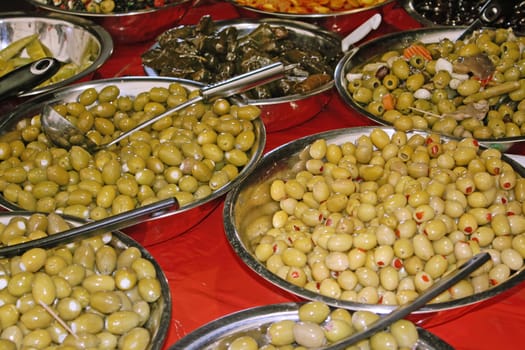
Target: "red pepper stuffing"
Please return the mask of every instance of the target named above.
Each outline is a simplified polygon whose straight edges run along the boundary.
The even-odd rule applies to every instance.
[[[403,267],[403,263],[401,259],[397,259],[396,257],[393,262],[393,266],[397,269],[401,269]]]
[[[424,216],[424,212],[423,212],[419,211],[421,212],[416,212],[415,215],[418,220],[421,220]]]

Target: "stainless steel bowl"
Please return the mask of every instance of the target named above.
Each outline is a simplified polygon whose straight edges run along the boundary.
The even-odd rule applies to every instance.
[[[240,96],[242,103],[256,105],[261,108],[261,117],[268,132],[288,129],[312,118],[328,103],[332,95],[334,83],[333,79],[304,94],[296,94],[279,97],[263,99],[257,99]],[[221,21],[215,22],[216,30],[218,32],[230,27],[236,28],[239,36],[246,36],[263,23],[267,23],[273,26],[282,26],[295,33],[298,48],[305,47],[318,47],[323,52],[337,53],[342,55],[340,37],[311,24],[285,19],[267,18],[269,19],[246,19]],[[148,76],[158,76],[159,72],[145,64],[144,69]],[[160,44],[156,43],[148,51],[158,48]]]
[[[375,5],[346,10],[323,13],[313,13],[303,14],[280,12],[274,12],[262,10],[254,7],[239,5],[237,1],[233,0],[226,0],[237,8],[240,15],[245,18],[250,18],[275,17],[285,19],[298,20],[317,25],[331,31],[339,34],[343,36],[349,33],[376,13],[381,13],[384,7],[395,1],[393,0],[386,0]]]
[[[298,311],[302,303],[281,303],[251,308],[227,315],[209,323],[199,328],[182,338],[174,344],[169,347],[169,350],[200,350],[225,349],[233,340],[242,335],[251,335],[255,339],[264,338],[267,328],[272,324],[281,321],[288,320],[299,321]],[[453,347],[441,339],[422,328],[418,328],[419,338],[414,350],[452,350]]]
[[[107,244],[111,246],[118,252],[131,247],[137,248],[140,252],[142,257],[150,262],[155,269],[156,276],[160,283],[162,294],[158,300],[150,304],[150,317],[143,326],[150,331],[151,339],[146,350],[162,350],[168,333],[172,312],[172,301],[170,289],[168,281],[163,271],[158,263],[146,249],[127,235],[119,231],[115,231],[111,233],[111,239]],[[27,219],[36,212],[18,211],[12,212],[4,212],[0,213],[0,223],[4,225],[8,224],[10,220],[17,218]],[[62,216],[72,226],[79,226],[86,222],[74,217]]]
[[[113,42],[111,37],[105,29],[88,20],[69,15],[64,15],[48,13],[35,13],[9,12],[1,14],[0,23],[0,50],[6,47],[12,42],[32,34],[38,34],[38,38],[49,50],[56,59],[65,63],[71,63],[84,68],[80,72],[62,81],[30,90],[19,95],[19,97],[29,97],[47,92],[53,89],[59,88],[84,79],[90,79],[95,71],[104,64],[113,52]],[[26,53],[22,50],[22,56],[27,57]]]
[[[276,179],[287,179],[294,178],[295,174],[305,169],[305,149],[316,140],[325,139],[328,144],[355,143],[362,135],[370,135],[371,131],[378,127],[357,127],[328,131],[304,137],[288,143],[269,152],[260,160],[257,166],[247,178],[238,186],[228,193],[225,202],[223,216],[226,235],[233,249],[244,263],[262,278],[291,293],[308,300],[318,300],[335,307],[341,307],[353,310],[367,310],[380,314],[385,314],[394,310],[395,306],[380,304],[369,304],[347,301],[323,295],[291,283],[271,272],[266,265],[255,257],[252,244],[253,237],[248,237],[247,228],[249,224],[251,233],[255,237],[259,233],[266,232],[266,219],[272,217],[273,213],[280,209],[279,204],[272,200],[269,192],[272,181]],[[525,279],[524,267],[504,282],[485,291],[476,293],[471,296],[448,301],[428,304],[412,314],[413,318],[420,324],[441,323],[460,316],[480,302],[492,298],[518,284]],[[509,162],[521,176],[525,176],[525,170],[515,161],[505,157],[505,160]],[[396,131],[392,128],[386,127],[380,127],[390,136]],[[429,136],[426,132],[413,131],[407,135],[419,134]]]
[[[59,14],[72,15],[88,19],[98,24],[106,29],[117,43],[137,43],[152,39],[157,35],[179,22],[183,17],[191,6],[194,0],[182,0],[173,2],[158,8],[153,8],[122,13],[93,13],[82,11],[69,10],[47,4],[48,2],[44,0],[25,0],[36,7],[46,11]]]
[[[235,186],[253,170],[262,155],[266,141],[265,127],[259,118],[253,121],[256,137],[254,146],[248,152],[251,157],[248,164],[241,168],[237,177],[212,193],[208,196],[194,201],[182,206],[179,210],[171,211],[138,225],[131,227],[129,231],[135,239],[145,246],[161,242],[183,233],[204,219],[219,203],[222,196]],[[88,88],[94,88],[98,91],[107,85],[115,85],[120,89],[121,95],[136,96],[140,93],[149,90],[153,87],[167,87],[174,82],[181,83],[187,90],[194,90],[203,86],[199,83],[178,79],[159,77],[124,77],[99,80],[81,83],[55,90],[46,94],[39,95],[22,104],[14,111],[5,117],[0,123],[0,139],[15,128],[17,123],[22,120],[33,117],[41,112],[43,106],[47,104],[76,101],[79,94]],[[0,206],[8,210],[21,210],[22,208],[16,204],[7,200],[4,195],[0,193]]]
[[[391,49],[405,47],[417,41],[424,43],[435,43],[447,38],[453,41],[464,31],[466,27],[458,26],[459,27],[438,26],[408,30],[401,32],[389,34],[383,36],[369,41],[354,50],[350,50],[341,60],[336,67],[335,76],[335,83],[337,91],[347,105],[377,123],[383,125],[391,125],[388,121],[369,112],[360,104],[355,101],[347,88],[346,74],[357,67],[361,66]],[[492,147],[497,148],[503,151],[507,150],[514,144],[525,140],[525,134],[521,136],[479,139],[480,143],[488,147]]]

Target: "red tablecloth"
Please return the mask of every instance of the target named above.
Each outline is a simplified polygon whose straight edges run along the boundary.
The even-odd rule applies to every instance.
[[[162,225],[173,228],[175,237],[160,244],[148,246],[148,249],[161,265],[169,281],[173,300],[172,319],[165,345],[165,349],[185,335],[208,322],[232,312],[255,306],[299,300],[262,279],[248,268],[235,254],[226,239],[222,223],[223,200],[198,226],[182,234],[177,233],[177,217],[162,220],[172,220]],[[489,302],[481,303],[464,314],[445,323],[435,322],[426,328],[456,348],[462,350],[522,349],[525,338],[523,331],[525,324],[525,284],[523,283]],[[267,151],[296,138],[330,129],[372,124],[369,120],[352,111],[342,100],[334,89],[330,103],[314,118],[294,128],[267,134]],[[126,46],[116,44],[114,54],[97,72],[94,78],[108,78],[117,76],[144,75],[139,56],[154,42]],[[239,17],[236,9],[227,3],[215,2],[202,2],[187,13],[182,23],[195,24],[203,14],[211,14],[214,19],[226,19]],[[384,8],[382,25],[372,36],[419,26],[404,10],[394,3]],[[514,147],[510,152],[525,154],[523,147]],[[1,4],[0,8],[11,9],[12,5]]]

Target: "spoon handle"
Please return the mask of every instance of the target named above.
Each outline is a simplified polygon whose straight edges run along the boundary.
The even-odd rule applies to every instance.
[[[206,86],[200,89],[200,94],[148,120],[126,132],[101,147],[109,147],[119,142],[131,134],[148,126],[163,118],[183,109],[195,103],[202,101],[207,101],[217,97],[226,97],[246,91],[255,87],[283,77],[285,69],[281,62],[277,62],[252,71],[239,75],[218,83]]]
[[[28,250],[35,247],[44,248],[50,248],[60,244],[66,244],[78,239],[88,238],[95,235],[113,231],[134,225],[164,213],[168,210],[176,210],[180,207],[175,197],[159,201],[128,211],[96,221],[91,221],[85,224],[41,238],[10,246],[5,246],[0,248],[0,257],[8,257],[22,254]]]
[[[59,70],[61,63],[57,60],[50,57],[46,57],[20,67],[3,76],[0,80],[0,100],[8,98],[30,90],[37,86],[39,84],[50,78]]]
[[[326,348],[332,350],[342,350],[355,343],[368,338],[377,332],[386,328],[394,322],[403,318],[410,314],[410,313],[419,309],[441,293],[469,275],[478,268],[490,259],[490,253],[484,252],[474,256],[455,270],[435,283],[428,289],[418,296],[415,300],[396,309],[390,313],[380,318],[365,330],[354,334],[347,338]]]
[[[200,90],[204,100],[207,101],[217,97],[223,97],[235,95],[249,90],[257,86],[263,85],[270,82],[281,78],[284,76],[285,68],[282,62],[276,62],[252,71],[239,75],[218,83],[207,85]]]

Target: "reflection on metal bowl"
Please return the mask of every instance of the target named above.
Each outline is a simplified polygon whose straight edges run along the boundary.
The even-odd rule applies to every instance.
[[[83,80],[90,79],[95,71],[106,62],[113,52],[113,41],[108,32],[101,27],[88,20],[72,16],[47,13],[36,13],[9,12],[1,14],[0,23],[0,49],[4,48],[15,41],[34,34],[38,34],[38,38],[43,46],[58,60],[63,63],[68,63],[78,67],[76,74],[51,84],[35,88],[19,95],[21,97],[28,97],[47,92],[53,89],[58,88]],[[29,57],[25,49],[20,52],[20,57]]]
[[[384,7],[395,1],[393,0],[386,0],[378,4],[366,7],[352,9],[325,13],[317,13],[301,14],[278,12],[273,12],[261,10],[253,7],[240,5],[234,0],[227,1],[235,5],[241,17],[248,18],[253,18],[274,17],[293,20],[298,20],[317,25],[328,30],[344,36],[348,34],[376,13],[381,13]]]
[[[263,255],[256,255],[255,249],[262,240],[270,246],[282,252],[292,246],[291,242],[302,237],[311,237],[313,243],[314,234],[309,229],[316,226],[318,250],[310,250],[311,254],[307,255],[308,262],[313,261],[327,249],[323,247],[323,232],[327,233],[326,240],[335,229],[323,231],[325,226],[329,226],[328,216],[320,204],[318,211],[322,213],[322,219],[315,213],[315,203],[310,208],[307,196],[302,200],[298,199],[304,206],[297,205],[299,212],[288,213],[294,202],[290,194],[290,201],[278,202],[272,199],[270,190],[273,181],[278,179],[292,183],[301,181],[295,174],[304,175],[305,181],[310,170],[304,171],[309,157],[309,148],[315,141],[324,139],[327,145],[332,144],[341,145],[356,144],[358,140],[364,136],[369,136],[377,127],[360,127],[328,131],[301,138],[270,151],[260,160],[255,170],[238,186],[227,194],[223,214],[226,235],[233,249],[245,264],[262,278],[287,291],[308,300],[318,300],[335,307],[341,307],[353,310],[367,310],[381,314],[390,313],[396,306],[379,303],[368,303],[348,300],[358,300],[355,296],[345,300],[333,296],[331,290],[338,290],[326,284],[325,294],[316,289],[320,284],[312,280],[308,287],[293,283],[293,275],[287,275],[286,266],[290,267],[290,271],[298,271],[302,268],[292,269],[291,265],[284,265],[281,258],[282,267],[279,271],[282,277],[269,269],[257,256],[264,256],[264,244],[258,252]],[[459,298],[439,301],[428,304],[412,314],[410,318],[419,324],[437,324],[458,317],[468,311],[470,307],[492,298],[508,290],[525,279],[524,264],[507,279],[483,291]],[[525,176],[525,169],[509,158],[503,157],[521,177]],[[274,226],[274,214],[278,211],[288,214],[284,220]],[[344,208],[342,213],[336,210],[334,218],[338,218],[340,214],[348,218],[357,216],[351,208],[349,215]],[[352,236],[352,253],[361,254],[354,236]],[[409,132],[406,137],[418,135],[424,139],[430,135],[425,132]],[[312,221],[303,221],[299,213],[303,209],[314,216],[304,218]],[[380,127],[390,138],[397,130],[387,127]],[[307,282],[312,274],[312,266],[305,263],[306,277]],[[286,238],[278,242],[277,238],[272,242],[269,236],[278,237],[280,233]],[[272,261],[271,267],[279,267],[279,257]],[[343,225],[340,229],[356,227],[349,223]],[[375,180],[365,181],[373,188]],[[351,250],[346,248],[340,253],[346,255]],[[360,182],[359,177],[353,177],[358,187]],[[321,220],[328,220],[316,224],[305,224]],[[329,164],[323,163],[322,169],[327,169]],[[315,161],[309,166],[316,170]],[[375,264],[367,263],[371,270]],[[366,230],[367,226],[363,224],[360,228]],[[307,247],[298,245],[297,250]],[[355,295],[351,290],[347,296]],[[377,207],[382,205],[378,198]],[[374,230],[367,231],[375,236]],[[277,186],[274,193],[280,193]],[[355,273],[356,269],[346,268]],[[301,275],[300,270],[297,274],[299,280]],[[339,294],[345,290],[340,287]],[[318,177],[323,177],[322,170]],[[342,266],[346,266],[341,258]],[[276,216],[277,220],[284,217]],[[296,237],[292,231],[297,231]],[[349,235],[354,232],[350,229]],[[291,280],[284,278],[290,276]],[[329,277],[325,279],[336,280]]]
[[[255,166],[258,160],[262,155],[266,140],[265,128],[259,117],[252,122],[255,136],[253,144],[250,149],[246,150],[247,164],[238,167],[238,174],[232,179],[227,181],[222,185],[201,198],[196,197],[184,204],[181,203],[181,208],[152,218],[153,222],[145,222],[129,229],[140,243],[146,246],[165,241],[184,232],[204,219],[218,204],[220,198],[244,178]],[[37,96],[21,105],[13,112],[5,117],[0,124],[0,137],[5,139],[20,121],[28,119],[39,114],[45,104],[55,104],[61,102],[70,102],[77,101],[79,94],[89,88],[99,91],[104,87],[111,85],[118,87],[122,96],[134,97],[155,87],[168,87],[174,83],[179,83],[189,91],[195,90],[203,86],[199,83],[178,79],[159,77],[124,77],[99,80],[77,84],[73,86],[55,90],[49,93]],[[9,210],[21,210],[20,205],[8,200],[4,195],[0,195],[0,206]],[[123,170],[126,165],[122,164]],[[42,145],[46,144],[45,140]]]
[[[58,14],[73,15],[91,20],[103,27],[108,31],[116,42],[121,43],[137,43],[152,39],[156,36],[180,21],[192,5],[193,0],[183,0],[168,4],[162,7],[134,11],[123,13],[94,13],[82,11],[69,10],[46,4],[44,0],[26,0],[34,6],[43,10]]]
[[[408,30],[401,32],[389,34],[383,36],[369,41],[360,46],[356,49],[350,51],[341,59],[336,68],[335,77],[335,84],[338,92],[347,105],[377,123],[383,125],[393,125],[381,116],[375,115],[366,109],[366,105],[358,103],[353,97],[348,88],[347,74],[352,70],[356,70],[368,63],[378,61],[378,57],[391,50],[400,49],[404,48],[416,42],[420,42],[425,44],[438,43],[445,39],[456,40],[466,27],[441,27],[439,26]],[[519,136],[506,136],[486,138],[478,138],[479,142],[488,147],[498,148],[499,150],[506,151],[514,144],[525,140],[525,133]],[[488,118],[486,116],[482,124],[485,125]],[[467,118],[463,120],[469,119],[472,121],[476,118]],[[496,107],[490,106],[490,110]],[[505,101],[500,105],[505,105]],[[509,105],[514,106],[511,102]]]
[[[154,269],[154,272],[160,285],[160,297],[155,301],[149,303],[149,316],[142,326],[149,331],[150,338],[144,349],[151,350],[162,350],[168,333],[172,312],[172,303],[171,294],[168,281],[163,271],[158,263],[148,251],[141,245],[125,234],[119,231],[113,232],[107,232],[111,234],[110,240],[108,235],[104,234],[100,242],[113,248],[118,255],[122,252],[129,248],[137,249],[140,252],[140,256],[149,262]],[[43,215],[40,213],[21,211],[16,211],[12,212],[4,212],[0,213],[0,224],[6,225],[15,220],[22,220],[24,223],[34,215]],[[62,216],[70,226],[79,226],[87,222],[77,218],[66,216]],[[57,296],[50,307],[56,307],[59,300],[65,300]],[[70,251],[78,242],[74,242],[69,244],[66,250]],[[123,294],[127,291],[121,291],[116,288],[114,292]],[[42,269],[35,273],[46,274],[43,267]],[[89,292],[86,291],[85,297],[90,297]],[[97,237],[87,239],[97,239]],[[113,275],[105,275],[108,277]]]
[[[331,72],[329,73],[331,79],[304,93],[294,93],[280,97],[260,98],[248,97],[244,95],[235,97],[242,103],[259,106],[262,110],[261,115],[267,132],[283,130],[300,124],[314,117],[326,104],[332,96],[334,83]],[[213,33],[224,32],[226,28],[232,27],[236,29],[238,37],[246,37],[257,28],[266,23],[274,27],[284,27],[290,32],[297,49],[302,50],[326,53],[322,66],[330,64],[330,68],[335,68],[338,59],[342,56],[340,39],[337,35],[310,24],[291,20],[274,18],[266,19],[247,19],[219,21],[213,22]],[[182,57],[191,56],[184,53],[170,52],[171,45],[164,50],[159,50],[160,44],[156,43],[143,55],[144,69],[148,76],[159,76],[160,72],[148,65],[147,60],[152,60],[152,57],[163,57],[167,55],[178,55]],[[273,54],[287,59],[279,47]],[[293,81],[297,78],[295,72],[288,80]],[[315,65],[314,61],[304,63],[304,66]],[[200,52],[196,59],[204,59]],[[301,70],[309,70],[300,65]],[[263,40],[257,37],[250,40]],[[177,36],[174,40],[182,41]],[[282,41],[292,41],[290,38]],[[245,73],[240,70],[237,74]],[[241,62],[234,62],[240,66]],[[187,71],[192,72],[193,67]],[[174,75],[180,74],[176,71]],[[186,70],[181,72],[186,74]],[[334,67],[331,66],[333,61]]]
[[[199,328],[182,338],[177,342],[168,348],[171,350],[205,350],[220,349],[224,348],[240,336],[247,335],[264,343],[265,334],[270,325],[282,321],[290,320],[296,322],[299,320],[298,310],[304,303],[281,303],[251,308],[227,315],[209,323]],[[418,328],[419,339],[416,344],[413,350],[451,350],[454,348],[444,341],[431,333],[421,328]],[[329,347],[321,347],[320,349],[329,349]]]

